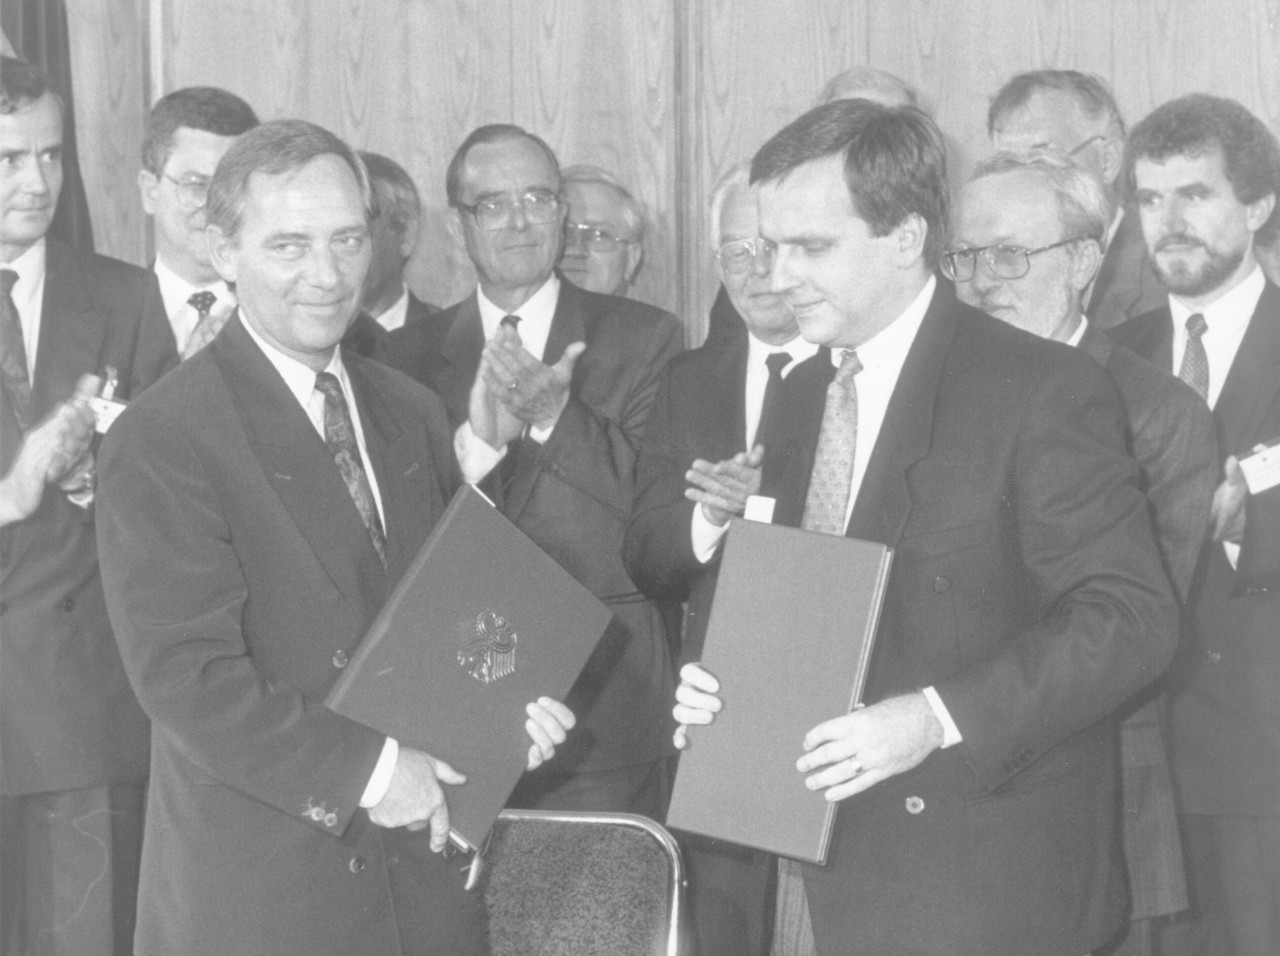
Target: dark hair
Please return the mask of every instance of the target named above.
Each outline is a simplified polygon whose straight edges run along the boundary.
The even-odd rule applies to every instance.
[[[319,156],[336,155],[350,168],[358,183],[363,200],[366,221],[370,223],[377,214],[377,206],[364,165],[356,154],[346,143],[324,128],[304,120],[289,119],[266,122],[240,136],[220,161],[209,188],[206,210],[207,223],[217,227],[226,237],[235,238],[240,228],[248,181],[252,174],[279,175],[297,170]]]
[[[62,113],[63,107],[61,98],[51,90],[46,76],[40,69],[22,60],[6,56],[0,56],[0,115],[9,115],[26,108],[46,94],[53,96]]]
[[[498,142],[505,140],[525,138],[535,143],[544,154],[553,168],[558,182],[560,178],[560,165],[554,153],[546,142],[540,137],[514,124],[491,124],[477,128],[471,132],[457,149],[448,166],[446,174],[446,193],[447,201],[450,206],[456,206],[460,198],[462,170],[468,153],[474,146]]]
[[[1045,69],[1020,73],[1008,80],[990,101],[987,117],[988,136],[994,135],[997,122],[1009,114],[1023,108],[1038,91],[1056,91],[1065,93],[1072,97],[1086,119],[1115,128],[1116,135],[1123,137],[1125,126],[1112,92],[1101,77],[1072,70]]]
[[[916,107],[887,107],[863,99],[834,101],[814,108],[777,133],[757,153],[751,163],[751,183],[782,178],[801,165],[833,155],[843,155],[845,178],[856,214],[867,222],[874,236],[885,236],[912,214],[920,215],[927,227],[924,249],[924,261],[932,269],[942,250],[950,203],[945,144],[937,125]]]
[[[156,102],[148,115],[142,146],[142,162],[145,169],[157,175],[162,172],[172,151],[174,138],[179,128],[189,128],[223,136],[238,136],[258,125],[258,118],[247,102],[226,90],[213,87],[188,87],[169,93]]]
[[[1198,93],[1176,99],[1159,106],[1134,127],[1126,147],[1123,178],[1127,192],[1132,195],[1135,187],[1134,166],[1141,157],[1162,163],[1174,155],[1195,158],[1216,150],[1221,151],[1226,178],[1231,182],[1237,200],[1247,205],[1271,194],[1280,195],[1280,148],[1275,137],[1266,125],[1235,100]],[[1269,244],[1280,232],[1280,202],[1254,236],[1259,245]]]
[[[420,197],[415,184],[405,169],[388,157],[368,151],[360,151],[359,155],[367,170],[370,181],[379,197],[380,213],[385,215],[389,223],[396,232],[402,235],[411,222],[418,218],[420,211]]]

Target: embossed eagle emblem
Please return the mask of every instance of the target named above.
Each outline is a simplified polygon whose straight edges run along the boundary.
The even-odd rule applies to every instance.
[[[458,664],[475,679],[486,685],[514,673],[516,663],[515,652],[518,636],[505,619],[492,610],[485,610],[477,614],[470,627],[464,628],[464,634],[457,655]]]

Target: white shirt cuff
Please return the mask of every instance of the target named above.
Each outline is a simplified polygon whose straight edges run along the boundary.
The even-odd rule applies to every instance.
[[[549,427],[543,428],[530,425],[528,429],[528,436],[538,443],[543,444],[549,439],[554,430],[555,426],[554,424]]]
[[[377,806],[386,794],[398,759],[399,745],[395,738],[387,737],[381,754],[369,781],[359,802],[359,807],[368,809]]]
[[[1233,570],[1237,569],[1241,546],[1232,542],[1227,541],[1223,541],[1222,544],[1226,556]]]
[[[507,445],[500,449],[495,449],[482,439],[475,435],[469,421],[465,421],[456,429],[454,437],[454,449],[465,483],[477,484],[484,479],[505,456],[507,452]]]
[[[691,529],[691,537],[694,556],[702,564],[708,563],[715,555],[720,543],[727,531],[729,526],[728,522],[721,526],[714,525],[706,518],[703,506],[699,504],[694,507]]]
[[[934,687],[924,687],[922,692],[935,716],[943,727],[943,741],[940,748],[945,749],[961,742],[962,738],[959,730]]]

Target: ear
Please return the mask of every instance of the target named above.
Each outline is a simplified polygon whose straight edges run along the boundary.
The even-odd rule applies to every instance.
[[[462,211],[455,207],[449,206],[445,218],[446,230],[458,246],[464,250],[466,246],[464,230],[462,220]]]
[[[624,274],[628,285],[634,282],[643,260],[643,246],[638,242],[632,241],[627,248],[627,266]]]
[[[217,272],[228,283],[236,283],[236,244],[234,240],[226,236],[218,226],[208,225],[206,230],[211,262]]]
[[[160,178],[145,168],[139,171],[138,182],[143,207],[146,215],[154,215],[156,208],[156,198],[160,183]]]
[[[1110,136],[1099,144],[1100,153],[1102,160],[1101,166],[1102,176],[1105,185],[1110,188],[1116,183],[1122,170],[1124,150],[1122,137],[1116,136]]]
[[[1255,233],[1269,220],[1276,203],[1276,193],[1269,193],[1246,206],[1246,224],[1250,231]]]
[[[1075,244],[1072,254],[1072,264],[1071,283],[1073,290],[1079,293],[1083,292],[1094,279],[1100,267],[1103,256],[1099,243],[1092,239],[1085,239]]]
[[[925,244],[930,227],[918,213],[909,213],[890,235],[895,245],[894,247],[903,265],[909,265],[923,258]]]
[[[412,257],[418,243],[420,230],[420,215],[414,215],[405,223],[403,231],[400,237],[399,250],[402,257],[406,260]]]

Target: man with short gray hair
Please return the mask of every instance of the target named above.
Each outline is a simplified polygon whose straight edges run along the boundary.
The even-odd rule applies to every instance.
[[[644,216],[640,204],[614,175],[596,166],[581,164],[563,168],[562,187],[568,207],[568,217],[565,224],[565,241],[560,263],[561,273],[581,287],[590,291],[623,296],[635,279],[643,260]]]

